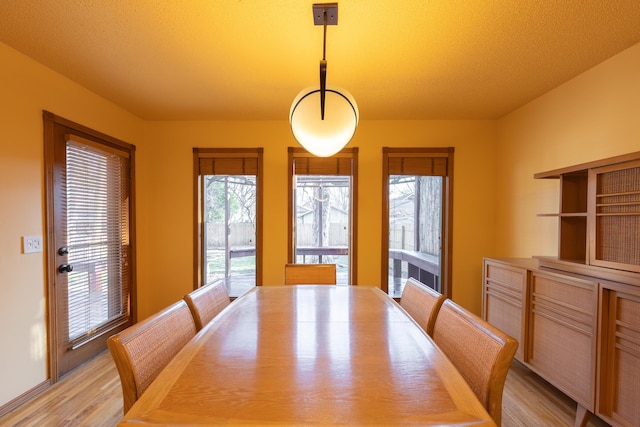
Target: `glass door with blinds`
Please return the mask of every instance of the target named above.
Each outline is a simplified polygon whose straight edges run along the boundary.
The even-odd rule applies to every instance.
[[[56,358],[55,373],[61,375],[106,348],[106,338],[132,323],[131,300],[132,282],[131,203],[133,146],[106,141],[83,134],[76,129],[56,122],[48,135],[53,141],[53,193],[47,196],[53,202],[52,219],[53,244],[49,245],[50,277],[53,285],[51,302],[55,304],[50,311],[54,313]]]
[[[450,198],[450,180],[448,176],[452,165],[452,153],[436,151],[432,152],[427,149],[397,149],[385,148],[384,153],[384,175],[385,185],[383,221],[383,229],[388,238],[383,256],[383,287],[393,298],[400,298],[407,278],[414,278],[431,288],[444,293],[446,289],[447,265],[447,250],[450,246],[449,219],[448,215],[449,209],[447,202]]]
[[[356,177],[357,150],[344,150],[329,158],[315,157],[303,150],[290,149],[291,184],[290,201],[290,233],[291,239],[290,262],[312,264],[336,264],[336,280],[338,285],[355,284],[355,270],[354,262],[356,226],[354,221]]]

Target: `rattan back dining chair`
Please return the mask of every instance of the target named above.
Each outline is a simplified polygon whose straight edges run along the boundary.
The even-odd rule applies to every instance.
[[[285,285],[308,284],[336,284],[336,264],[297,264],[289,263],[285,265]]]
[[[184,299],[190,310],[198,332],[215,317],[219,313],[230,304],[230,300],[224,281],[219,281],[212,284],[203,286],[195,290],[184,296]]]
[[[516,340],[448,299],[442,305],[436,319],[433,332],[433,340],[455,366],[467,382],[496,424],[500,427],[502,416],[502,398],[505,380],[518,345]]]
[[[440,308],[446,298],[444,295],[429,287],[413,278],[409,278],[406,282],[400,300],[400,304],[407,312],[420,326],[429,336],[433,336],[433,330],[436,318]]]
[[[109,338],[107,343],[117,368],[120,378],[122,387],[124,404],[124,413],[128,412],[131,407],[144,392],[162,370],[196,333],[195,325],[189,309],[185,301],[181,300],[158,313],[140,322]]]

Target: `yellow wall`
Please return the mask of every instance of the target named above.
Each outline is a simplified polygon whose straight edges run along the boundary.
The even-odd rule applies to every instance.
[[[138,251],[139,273],[138,294],[139,317],[143,318],[183,296],[192,288],[193,242],[193,170],[192,147],[264,147],[264,182],[265,190],[264,233],[265,251],[263,284],[268,285],[283,284],[283,267],[287,259],[287,147],[296,145],[286,120],[249,122],[181,122],[147,123],[145,137],[150,147],[148,156],[137,161],[144,162],[148,174],[138,174],[138,189],[148,197],[148,204],[143,207],[149,220],[138,225],[144,228],[145,243]],[[350,147],[359,146],[358,284],[380,286],[382,163],[382,146],[410,146],[455,147],[454,188],[453,298],[473,311],[480,312],[481,257],[493,248],[493,213],[496,125],[494,121],[370,121],[362,120]]]
[[[0,102],[0,117],[5,131],[0,158],[0,194],[2,205],[0,268],[3,272],[0,288],[0,324],[12,326],[0,328],[0,341],[8,344],[0,354],[0,406],[4,405],[47,379],[45,253],[21,255],[21,235],[44,235],[44,196],[42,114],[45,110],[136,145],[136,165],[138,293],[138,318],[142,319],[180,298],[191,289],[193,253],[192,147],[264,147],[265,185],[264,237],[266,244],[264,267],[264,284],[280,284],[283,280],[283,265],[286,261],[287,147],[295,145],[287,121],[225,122],[145,122],[8,47],[0,43],[0,81],[4,90]],[[454,300],[479,313],[481,257],[492,249],[496,125],[495,121],[368,121],[364,119],[351,146],[359,146],[359,283],[379,286],[381,177],[381,147],[386,146],[455,146],[454,243]]]
[[[139,144],[143,129],[141,120],[15,51],[0,42],[0,121],[3,132],[0,141],[0,259],[0,330],[0,407],[47,379],[45,275],[45,253],[21,254],[21,235],[44,235],[44,205],[43,128],[42,111],[46,110],[132,143]]]
[[[516,111],[499,121],[499,158],[497,204],[497,235],[495,255],[526,257],[538,255],[557,255],[557,219],[549,217],[536,217],[537,213],[557,213],[559,209],[558,180],[533,180],[534,173],[633,152],[640,151],[640,43],[604,62]]]
[[[287,147],[295,145],[286,121],[228,122],[145,122],[0,43],[0,120],[4,131],[0,156],[1,243],[0,248],[0,341],[4,343],[0,356],[0,407],[47,379],[44,254],[21,255],[21,235],[44,234],[42,109],[136,145],[138,308],[140,320],[185,295],[192,287],[193,233],[192,226],[192,147],[264,147],[265,175],[265,238],[264,284],[282,284],[282,268],[286,259]],[[640,150],[637,114],[640,105],[640,46],[635,46],[499,121],[367,121],[365,116],[350,146],[359,146],[359,283],[379,286],[381,178],[381,147],[386,146],[455,146],[453,249],[453,299],[477,313],[481,304],[481,257],[486,256],[526,256],[555,253],[555,227],[549,219],[535,218],[536,212],[557,210],[557,191],[552,182],[533,181],[533,173],[580,162]]]

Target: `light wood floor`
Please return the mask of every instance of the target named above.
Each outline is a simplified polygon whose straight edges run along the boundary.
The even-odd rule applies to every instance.
[[[122,416],[122,395],[117,371],[109,353],[105,352],[86,364],[77,369],[28,403],[1,418],[0,426],[42,427],[71,426],[96,427],[115,427]],[[526,426],[573,426],[576,406],[574,402],[517,362],[514,362],[507,378],[503,399],[503,427]],[[607,426],[608,425],[593,415],[588,426],[593,427]]]
[[[576,410],[576,403],[572,400],[518,362],[514,361],[507,377],[503,397],[503,427],[510,427],[523,426],[527,427],[538,426],[574,426]],[[587,426],[592,427],[608,426],[609,425],[592,414]]]

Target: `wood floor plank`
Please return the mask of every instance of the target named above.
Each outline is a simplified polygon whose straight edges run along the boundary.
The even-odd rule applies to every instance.
[[[503,397],[503,427],[572,426],[575,420],[577,404],[571,399],[517,361],[514,361],[507,377]],[[601,427],[609,425],[595,416],[591,416],[587,427]]]
[[[117,370],[109,352],[104,352],[95,358],[66,375],[61,380],[27,403],[0,418],[0,426],[33,427],[77,426],[98,427],[115,427],[123,414],[123,406],[121,388]]]
[[[33,427],[81,426],[86,427],[115,427],[122,416],[123,405],[120,383],[116,368],[108,352],[105,352],[78,368],[26,404],[0,418],[0,426]],[[519,363],[514,361],[506,381],[503,399],[503,427],[573,426],[576,413],[576,403],[535,374]],[[587,427],[604,427],[608,424],[592,415]]]

